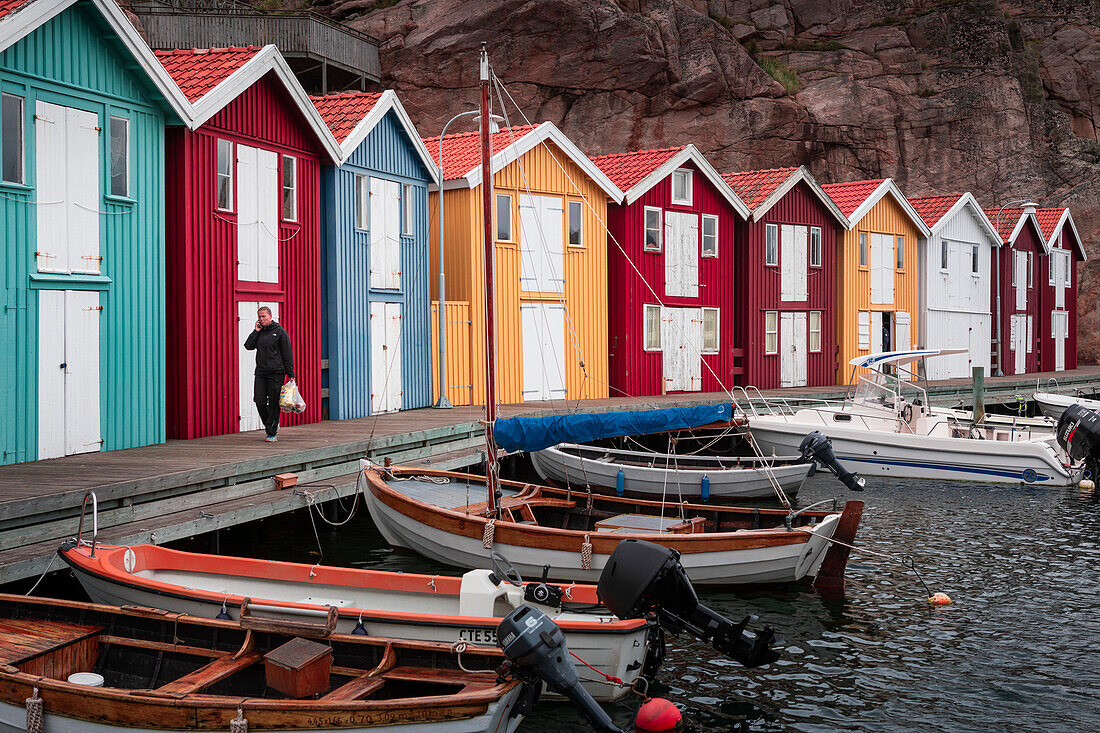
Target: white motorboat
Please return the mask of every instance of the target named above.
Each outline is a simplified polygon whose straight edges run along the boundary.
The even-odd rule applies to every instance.
[[[617,449],[571,443],[563,443],[529,454],[536,472],[544,479],[561,485],[589,486],[630,496],[650,498],[681,497],[723,500],[776,497],[777,485],[787,496],[795,496],[816,465],[811,461],[802,462],[799,455],[780,457],[734,457],[682,455]]]
[[[742,405],[749,415],[749,431],[764,452],[789,453],[797,449],[805,435],[817,431],[831,439],[836,457],[846,469],[867,476],[1049,485],[1074,485],[1079,478],[1049,427],[1019,426],[994,421],[974,423],[952,415],[950,411],[931,408],[927,390],[906,365],[927,358],[961,351],[957,349],[929,349],[878,353],[853,359],[852,391],[846,401],[793,409],[757,399]]]
[[[1100,412],[1100,400],[1090,399],[1047,392],[1035,392],[1033,398],[1043,413],[1056,422],[1068,406],[1076,404],[1087,409]]]

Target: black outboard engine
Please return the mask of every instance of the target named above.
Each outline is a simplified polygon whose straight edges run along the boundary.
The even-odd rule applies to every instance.
[[[597,591],[598,599],[612,612],[621,619],[638,618],[655,613],[661,625],[673,633],[686,632],[705,642],[709,642],[713,648],[749,668],[760,666],[777,660],[781,655],[771,647],[780,641],[769,626],[756,633],[746,631],[747,625],[756,618],[748,615],[737,624],[699,603],[698,597],[679,560],[679,552],[650,542],[634,539],[626,539],[619,543],[606,564],[599,581]]]
[[[863,491],[867,480],[856,474],[847,471],[839,462],[832,448],[831,440],[819,431],[813,431],[806,436],[801,443],[799,449],[803,460],[815,460],[831,471],[846,486],[852,491]]]
[[[1056,438],[1073,463],[1082,462],[1094,481],[1098,479],[1100,467],[1100,413],[1075,404],[1067,407],[1059,419],[1056,430]]]
[[[563,633],[556,623],[541,611],[529,605],[523,605],[504,618],[497,627],[498,644],[506,656],[518,669],[518,676],[529,676],[543,680],[550,690],[566,696],[587,718],[595,730],[601,733],[623,733],[613,723],[607,714],[581,685],[579,675],[569,653]]]

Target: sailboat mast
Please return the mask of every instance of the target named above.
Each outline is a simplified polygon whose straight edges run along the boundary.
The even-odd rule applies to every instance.
[[[486,352],[487,356],[486,381],[485,428],[487,454],[486,467],[487,489],[487,514],[498,515],[499,469],[494,431],[496,411],[495,337],[494,266],[494,241],[492,207],[492,183],[490,135],[489,92],[489,69],[487,52],[483,41],[480,60],[480,85],[481,89],[480,112],[481,152],[485,262]]]

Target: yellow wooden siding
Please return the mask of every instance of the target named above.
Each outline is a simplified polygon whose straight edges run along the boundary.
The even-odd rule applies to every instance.
[[[447,399],[454,405],[470,405],[472,397],[472,378],[470,372],[470,335],[471,327],[468,302],[448,300],[445,305],[447,352],[446,356],[447,384]],[[439,390],[438,349],[438,301],[432,301],[431,312],[431,330],[433,403],[438,400]]]
[[[523,401],[523,361],[520,305],[525,302],[563,302],[566,308],[565,352],[563,356],[567,399],[608,397],[607,325],[607,283],[606,222],[607,194],[551,142],[549,151],[541,144],[494,176],[494,194],[512,194],[513,242],[496,242],[495,282],[497,351],[497,398],[500,404]],[[480,187],[443,191],[444,257],[447,299],[468,301],[470,314],[469,367],[473,404],[485,402],[484,310],[482,216],[482,191]],[[564,210],[563,227],[568,228],[568,200],[583,200],[582,247],[564,246],[563,293],[533,293],[520,290],[519,195],[529,192],[536,195],[561,196]],[[438,194],[432,194],[431,214],[434,272],[436,256]],[[568,242],[567,231],[563,231],[563,242]],[[439,295],[433,281],[433,295]],[[457,384],[449,375],[448,383]]]
[[[904,311],[910,314],[911,346],[915,346],[919,332],[918,291],[919,284],[918,249],[921,233],[898,202],[890,195],[886,195],[867,213],[851,231],[841,231],[838,237],[839,268],[840,275],[839,292],[840,306],[837,311],[838,383],[845,384],[851,377],[851,367],[847,364],[853,358],[871,353],[869,349],[860,349],[858,345],[858,312]],[[859,233],[877,233],[904,237],[904,270],[894,270],[894,304],[871,304],[869,268],[859,268]]]

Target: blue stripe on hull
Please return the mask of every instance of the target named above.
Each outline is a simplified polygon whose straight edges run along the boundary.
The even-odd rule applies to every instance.
[[[1024,472],[1017,472],[993,469],[967,468],[941,464],[894,460],[890,460],[878,458],[861,458],[850,456],[837,456],[843,463],[848,461],[884,465],[891,465],[947,471],[965,474],[975,474],[999,477],[1033,483],[1051,480],[1051,476],[1036,472],[1034,479],[1027,481],[1024,477]]]

